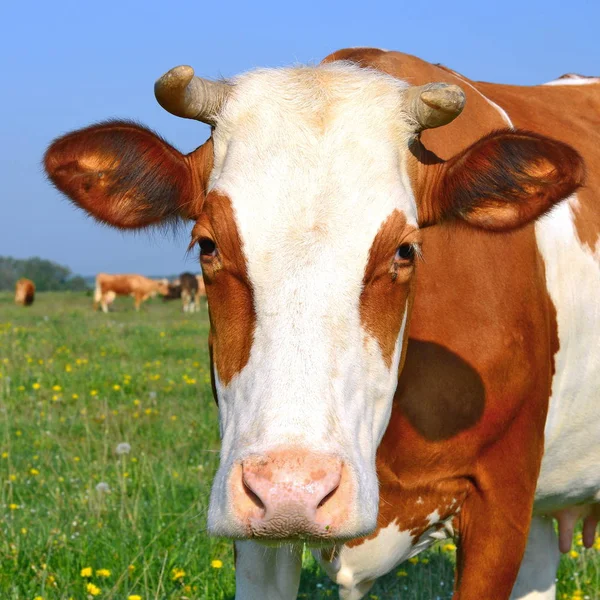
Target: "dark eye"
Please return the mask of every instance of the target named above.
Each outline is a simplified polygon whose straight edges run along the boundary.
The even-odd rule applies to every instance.
[[[208,238],[201,238],[198,243],[200,248],[200,254],[201,258],[208,258],[216,256],[216,246],[214,241]]]
[[[411,244],[403,244],[399,246],[396,252],[395,259],[397,261],[406,262],[414,260],[415,252],[415,247]]]

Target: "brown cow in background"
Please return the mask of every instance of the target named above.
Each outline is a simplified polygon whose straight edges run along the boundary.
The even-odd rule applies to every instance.
[[[122,274],[114,275],[103,273],[99,273],[96,278],[96,285],[94,295],[94,310],[100,305],[104,313],[108,311],[109,305],[115,300],[116,296],[132,296],[134,299],[135,310],[139,310],[141,303],[158,294],[164,295],[168,294],[168,281],[164,280],[159,281],[150,279],[144,276],[135,274]]]
[[[17,281],[16,285],[15,298],[15,303],[24,306],[29,306],[34,303],[35,291],[35,286],[34,282],[26,278],[22,278]]]

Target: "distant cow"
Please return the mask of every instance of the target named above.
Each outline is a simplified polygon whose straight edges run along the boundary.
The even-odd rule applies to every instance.
[[[94,310],[100,305],[103,311],[108,313],[108,308],[117,296],[132,296],[134,300],[135,309],[138,310],[142,302],[158,294],[165,295],[168,293],[168,283],[165,279],[159,281],[150,279],[144,276],[135,274],[122,274],[114,275],[101,273],[96,276],[96,284],[94,296]]]
[[[34,303],[35,291],[35,286],[34,282],[26,278],[22,278],[17,281],[16,285],[15,298],[15,303],[24,306],[29,306]]]
[[[188,272],[181,273],[180,280],[181,298],[182,300],[184,312],[194,312],[200,309],[199,296],[199,283],[196,276]]]

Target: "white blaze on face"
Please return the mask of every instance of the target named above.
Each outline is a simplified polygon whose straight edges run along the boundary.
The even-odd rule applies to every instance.
[[[388,422],[406,323],[406,305],[397,308],[402,324],[391,363],[385,360],[377,340],[367,332],[360,318],[360,300],[370,249],[384,221],[397,210],[416,228],[416,210],[404,162],[411,131],[402,113],[402,81],[344,63],[316,67],[259,71],[240,77],[214,131],[215,161],[210,187],[231,200],[253,291],[256,325],[248,364],[225,386],[216,379],[220,410],[222,441],[221,467],[214,484],[209,521],[211,527],[226,514],[226,479],[233,463],[251,454],[261,455],[276,447],[294,447],[341,457],[354,475],[356,500],[366,515],[353,514],[354,520],[375,524],[378,492],[374,463],[376,449]]]

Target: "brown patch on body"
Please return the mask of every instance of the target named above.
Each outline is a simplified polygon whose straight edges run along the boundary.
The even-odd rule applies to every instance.
[[[249,360],[256,317],[254,309],[252,287],[248,276],[246,261],[231,201],[224,195],[217,193],[210,193],[207,198],[201,214],[192,233],[193,240],[208,237],[215,242],[217,250],[215,258],[201,260],[209,308],[211,328],[210,342],[211,350],[211,359],[223,384],[227,385],[235,375],[241,371]]]
[[[168,294],[168,284],[162,281],[153,280],[141,275],[135,274],[111,274],[101,273],[96,276],[96,286],[94,302],[94,309],[100,304],[106,310],[107,305],[113,302],[116,296],[133,296],[135,308],[139,309],[141,303],[154,295],[159,294],[165,295]]]
[[[403,244],[415,243],[419,238],[416,228],[408,225],[404,214],[395,210],[381,227],[372,244],[363,280],[363,289],[360,299],[360,315],[363,326],[378,341],[386,366],[390,367],[398,337],[411,291],[410,281],[414,270],[414,263],[397,264],[394,260],[397,248]]]

